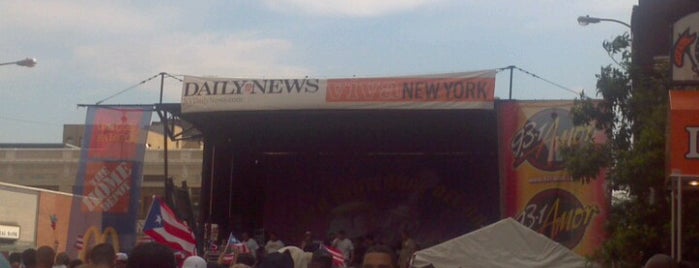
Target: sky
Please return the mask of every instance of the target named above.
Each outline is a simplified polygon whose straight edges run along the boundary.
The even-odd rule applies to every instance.
[[[153,104],[159,101],[160,77],[138,84],[163,72],[179,77],[186,75],[244,78],[319,78],[376,77],[462,72],[516,66],[574,91],[594,94],[597,75],[601,67],[613,63],[602,47],[602,42],[630,30],[621,24],[605,23],[581,26],[575,21],[581,14],[629,22],[635,0],[528,0],[354,0],[154,1],[0,0],[0,62],[10,62],[32,57],[39,61],[34,68],[11,65],[0,66],[0,143],[61,143],[63,124],[84,124],[86,110],[77,104],[93,104],[126,89],[124,93],[102,102],[106,104]],[[515,70],[512,85],[514,99],[574,99],[575,94]],[[164,82],[164,102],[180,102],[182,83],[168,77]],[[496,97],[508,98],[509,70],[496,75]]]

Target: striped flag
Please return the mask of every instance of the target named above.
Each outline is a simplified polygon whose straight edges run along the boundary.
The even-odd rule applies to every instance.
[[[233,264],[237,258],[238,254],[251,253],[251,251],[246,244],[242,242],[235,237],[231,231],[227,242],[226,251],[230,248],[232,250],[229,252],[223,252],[222,261],[226,264]]]
[[[229,265],[234,263],[236,259],[236,257],[235,253],[231,252],[230,253],[226,253],[222,258],[222,262],[225,264]]]
[[[251,253],[250,249],[249,249],[245,243],[238,243],[231,246],[233,247],[233,248],[235,252],[236,252],[239,254],[247,253]]]
[[[76,239],[76,241],[74,245],[74,248],[78,250],[78,251],[83,250],[84,246],[84,240],[82,235],[78,235]]]
[[[178,220],[177,219],[174,213],[160,198],[154,197],[152,204],[144,225],[143,232],[147,235],[153,238],[155,242],[165,245],[177,251],[183,251],[191,254],[195,254],[195,248],[196,242],[194,234],[188,226]]]
[[[246,254],[244,253],[250,254],[251,252],[247,246],[243,243],[238,243],[236,244],[230,245],[230,246],[232,250],[233,251],[224,253],[222,260],[225,264],[233,264],[237,258],[238,254]]]
[[[228,246],[232,249],[237,253],[251,253],[250,249],[248,248],[246,244],[242,242],[235,237],[232,232],[230,233],[228,240]]]
[[[319,247],[320,250],[324,250],[332,256],[332,262],[334,267],[345,267],[345,261],[343,253],[338,249],[332,247],[326,246],[321,243]]]
[[[228,239],[227,243],[230,245],[232,245],[240,243],[240,241],[234,236],[232,232],[231,232]]]

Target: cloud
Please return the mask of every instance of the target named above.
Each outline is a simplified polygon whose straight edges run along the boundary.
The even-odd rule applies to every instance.
[[[117,4],[109,1],[34,1],[13,0],[0,2],[0,8],[4,14],[0,26],[0,30],[19,30],[40,33],[70,32],[79,33],[111,33],[115,34],[133,32],[136,28],[138,31],[151,30],[156,26],[155,20],[157,17],[144,10]]]
[[[192,34],[184,29],[202,21],[192,17],[189,10],[198,14],[207,10],[212,6],[190,6],[186,3],[137,3],[105,1],[81,1],[63,0],[41,1],[8,0],[0,2],[0,8],[5,15],[0,18],[0,34],[8,37],[0,41],[0,48],[4,48],[11,55],[29,55],[38,57],[39,65],[34,71],[41,71],[48,77],[57,77],[66,72],[79,75],[81,84],[71,85],[73,89],[98,99],[109,95],[161,72],[176,74],[249,77],[270,76],[285,77],[306,75],[309,71],[293,61],[294,45],[288,40],[245,32],[216,32],[200,29]],[[61,82],[72,83],[76,81],[62,78]],[[99,84],[98,88],[82,81]],[[179,96],[179,90],[167,90],[174,93]]]
[[[289,10],[322,16],[372,17],[402,12],[415,10],[430,4],[432,5],[442,0],[378,0],[305,0],[264,0],[264,3],[270,8],[282,12],[288,12]]]
[[[260,77],[261,75],[277,77],[299,77],[309,73],[307,69],[298,66],[291,60],[293,52],[293,44],[283,39],[265,38],[258,38],[251,34],[228,35],[209,33],[193,34],[179,33],[154,36],[148,39],[125,40],[96,45],[80,46],[74,49],[74,59],[78,65],[90,65],[89,75],[94,76],[101,80],[130,84],[134,84],[152,75],[162,72],[190,75],[232,77]]]

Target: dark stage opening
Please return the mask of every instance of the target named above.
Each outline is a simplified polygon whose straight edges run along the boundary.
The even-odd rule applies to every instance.
[[[183,118],[192,123],[204,134],[205,146],[200,221],[221,225],[220,239],[225,239],[230,231],[236,232],[263,230],[276,232],[285,243],[297,246],[306,230],[312,231],[316,239],[324,239],[328,233],[343,230],[352,238],[370,234],[388,244],[396,243],[400,230],[408,230],[422,247],[431,245],[476,229],[499,219],[500,215],[496,117],[494,111],[474,110],[321,110],[317,111],[277,111],[186,114]]]

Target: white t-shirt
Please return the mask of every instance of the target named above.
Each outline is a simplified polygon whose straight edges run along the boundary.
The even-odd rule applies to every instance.
[[[253,239],[251,238],[249,238],[245,243],[248,248],[251,252],[253,256],[255,256],[257,251],[259,247],[258,243]]]
[[[347,238],[340,240],[336,239],[333,243],[333,246],[342,252],[344,256],[346,261],[349,262],[352,253],[354,249],[352,242],[348,239]]]
[[[281,240],[278,240],[274,241],[270,240],[266,242],[265,249],[268,254],[269,253],[277,252],[280,249],[284,247],[283,241],[282,243]]]

